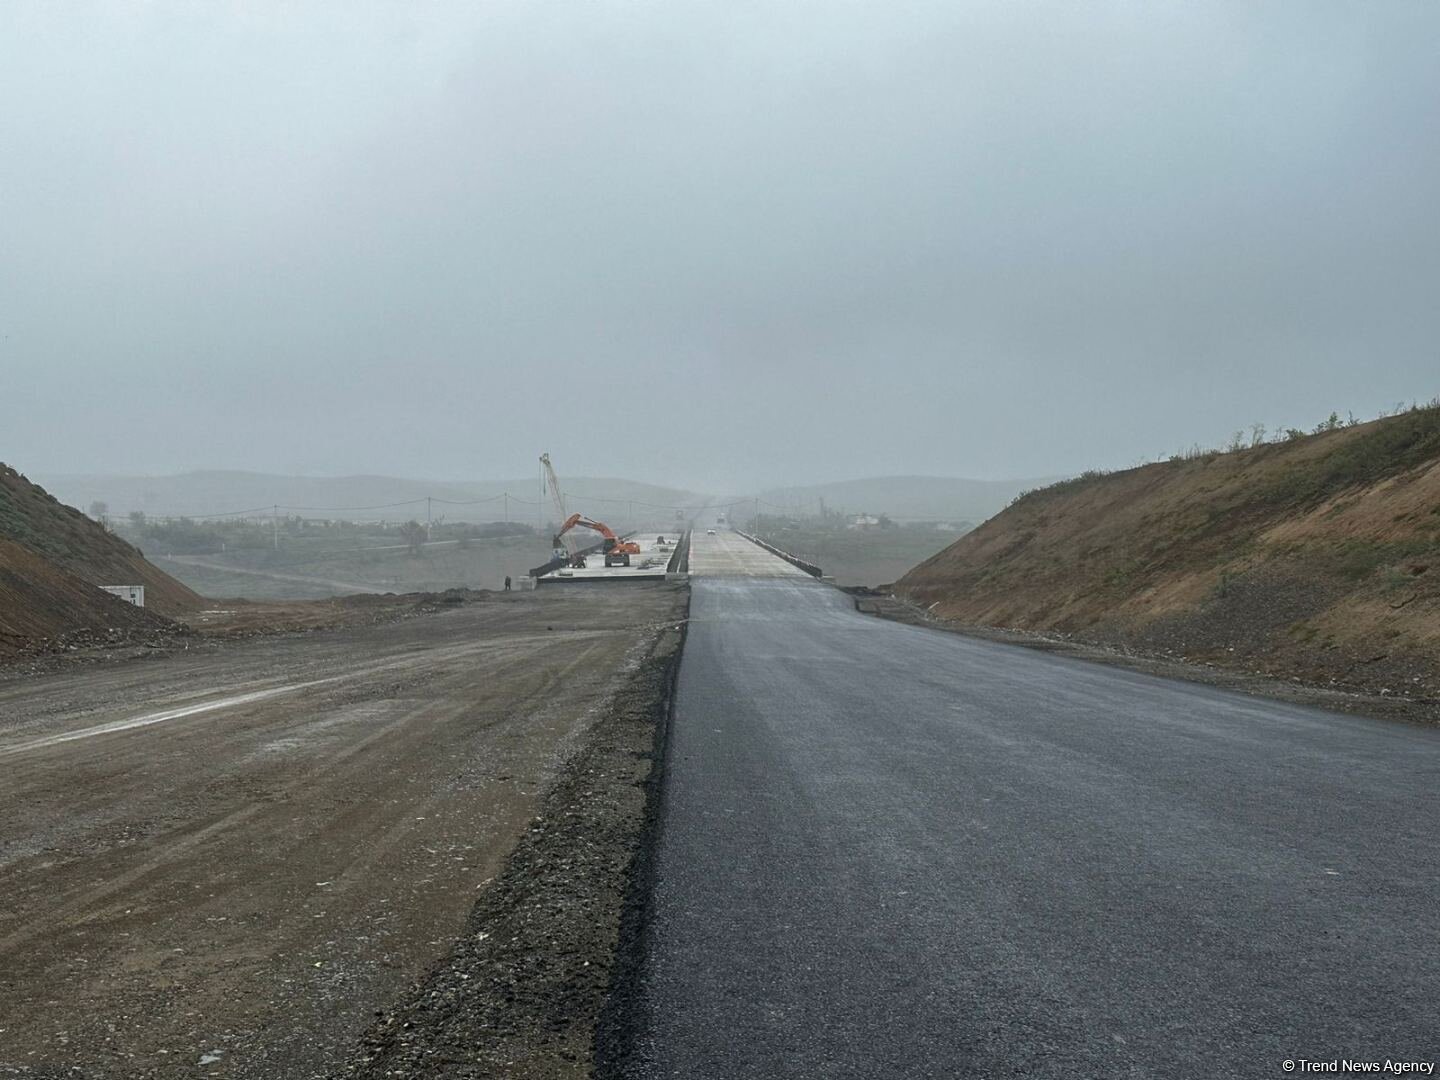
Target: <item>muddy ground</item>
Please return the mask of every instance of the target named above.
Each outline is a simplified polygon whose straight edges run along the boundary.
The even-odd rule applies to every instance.
[[[365,1058],[358,1038],[467,931],[476,939],[473,904],[502,882],[512,850],[534,846],[532,823],[548,793],[571,790],[589,766],[634,782],[648,765],[645,753],[621,741],[611,758],[594,757],[597,732],[614,731],[616,708],[663,638],[683,622],[684,588],[639,582],[624,589],[545,590],[496,602],[458,603],[419,617],[299,633],[174,643],[100,663],[74,663],[33,675],[11,667],[0,682],[0,1001],[0,1076],[301,1078],[328,1076]],[[614,869],[629,863],[630,849],[599,844],[590,855]],[[541,917],[512,893],[497,904],[525,923]],[[377,1028],[366,1046],[388,1045]]]

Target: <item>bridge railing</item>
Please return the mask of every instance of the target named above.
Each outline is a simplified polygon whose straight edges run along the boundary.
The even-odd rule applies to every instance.
[[[791,554],[756,536],[744,532],[737,529],[738,534],[814,577],[819,578],[823,576],[823,570],[817,565],[809,562]]]
[[[667,574],[680,573],[688,573],[688,563],[692,530],[686,528],[678,541],[667,565]]]

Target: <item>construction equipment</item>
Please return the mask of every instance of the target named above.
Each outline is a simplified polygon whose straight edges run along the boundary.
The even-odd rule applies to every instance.
[[[552,465],[548,452],[541,454],[540,461],[542,468],[542,487],[549,489],[557,514],[557,521],[566,522],[568,515],[558,479]],[[576,557],[575,550],[575,537],[571,537],[562,544],[560,537],[566,530],[562,529],[561,534],[557,532],[552,549],[552,558],[566,558],[573,566]],[[579,565],[583,567],[583,560]]]
[[[631,556],[641,554],[639,544],[619,538],[608,525],[576,513],[567,518],[554,539],[557,549],[561,544],[563,539],[577,526],[590,529],[600,533],[602,538],[602,550],[606,567],[621,565],[627,566],[631,565]],[[571,564],[575,565],[576,556],[571,555]],[[567,541],[567,546],[574,541]]]

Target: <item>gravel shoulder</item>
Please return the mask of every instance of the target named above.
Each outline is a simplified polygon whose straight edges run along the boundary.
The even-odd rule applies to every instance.
[[[587,742],[550,788],[542,808],[496,880],[478,899],[464,932],[448,954],[393,1007],[381,1014],[365,1037],[363,1053],[337,1077],[362,1080],[396,1077],[466,1079],[501,1076],[537,1080],[587,1077],[616,1053],[632,1021],[626,1013],[638,955],[647,866],[658,804],[659,769],[684,632],[681,625],[662,634],[591,729]]]
[[[1406,696],[1378,693],[1367,687],[1333,681],[1325,686],[1298,677],[1278,678],[1216,662],[1193,662],[1124,645],[1087,641],[1075,636],[960,623],[933,618],[924,609],[879,589],[849,588],[858,612],[912,625],[920,625],[975,638],[1008,643],[1144,673],[1235,690],[1265,698],[1360,715],[1434,725],[1440,724],[1440,699],[1415,695]],[[1249,662],[1242,656],[1235,663]]]

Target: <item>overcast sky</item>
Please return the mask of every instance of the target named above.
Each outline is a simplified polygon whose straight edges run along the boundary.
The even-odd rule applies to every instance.
[[[1010,478],[1125,465],[1254,423],[1312,425],[1332,409],[1364,414],[1440,391],[1440,5],[1431,0],[1050,3],[599,0],[391,3],[4,2],[0,18],[0,457],[31,473],[237,468],[320,474],[366,472],[455,479],[529,476],[542,449],[569,475],[620,475],[718,491],[900,472]]]

